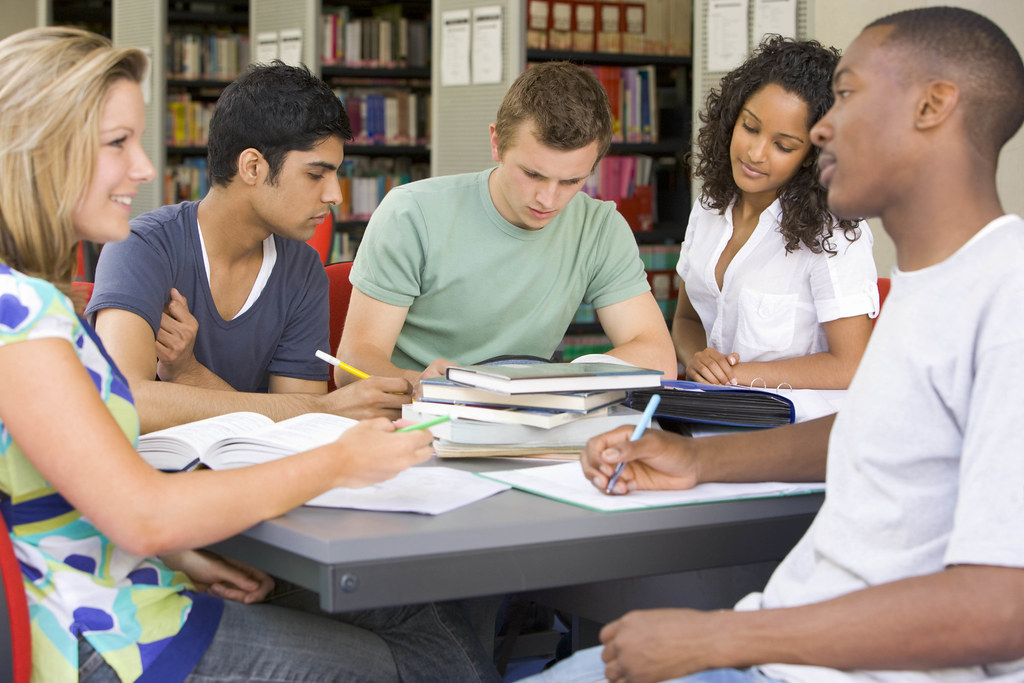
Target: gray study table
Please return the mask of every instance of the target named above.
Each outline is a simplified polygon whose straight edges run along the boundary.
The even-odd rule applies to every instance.
[[[609,513],[600,513],[513,489],[439,516],[303,507],[258,525],[212,548],[319,593],[323,610],[335,612],[412,603],[521,592],[781,559],[803,534],[824,498],[819,494]],[[521,463],[510,459],[434,460],[433,464],[480,471],[515,468]]]

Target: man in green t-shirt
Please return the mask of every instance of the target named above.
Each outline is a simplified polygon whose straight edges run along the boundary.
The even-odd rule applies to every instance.
[[[413,382],[442,373],[447,365],[476,363],[501,355],[552,357],[582,301],[591,304],[614,348],[608,354],[635,365],[659,369],[673,379],[677,370],[671,340],[661,311],[651,293],[632,232],[612,202],[603,202],[578,192],[610,146],[612,121],[606,92],[591,71],[565,62],[533,65],[512,84],[490,128],[491,153],[498,166],[482,172],[431,178],[393,189],[374,213],[361,243],[351,275],[354,288],[338,356],[372,375],[403,377]],[[355,379],[343,372],[335,372],[339,385]]]

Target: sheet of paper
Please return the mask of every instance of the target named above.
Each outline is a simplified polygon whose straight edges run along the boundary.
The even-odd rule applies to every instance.
[[[392,479],[378,484],[362,488],[335,488],[309,501],[306,505],[380,511],[411,512],[434,515],[441,514],[480,500],[509,489],[510,485],[480,478],[469,472],[443,467],[414,467],[404,471]]]
[[[257,33],[256,63],[268,64],[275,59],[277,59],[279,54],[279,39],[278,32],[273,31],[261,32]]]
[[[736,499],[772,497],[805,493],[824,490],[824,483],[799,484],[773,482],[729,484],[723,483],[706,483],[685,491],[647,491],[633,492],[626,495],[608,495],[599,490],[586,480],[578,463],[565,463],[543,467],[537,467],[482,473],[477,476],[493,479],[532,493],[599,511],[608,512],[693,504]]]
[[[474,84],[489,84],[502,83],[503,39],[502,7],[498,6],[487,6],[473,9],[472,62],[472,80]]]
[[[753,35],[755,42],[759,43],[765,34],[777,34],[787,37],[796,37],[797,0],[755,0],[754,11],[754,27]]]
[[[293,66],[299,66],[302,62],[302,30],[298,28],[285,29],[280,32],[280,60],[286,64]]]
[[[708,54],[707,70],[711,72],[728,72],[741,64],[748,56],[748,0],[710,0],[707,18]]]
[[[449,86],[470,85],[470,13],[468,9],[442,12],[441,81],[441,86]]]

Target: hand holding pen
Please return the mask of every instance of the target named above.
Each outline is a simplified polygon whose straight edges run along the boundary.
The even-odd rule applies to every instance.
[[[661,398],[659,394],[653,394],[649,400],[629,440],[636,441],[640,439],[653,417],[654,413],[660,402]],[[606,486],[605,493],[611,493],[615,484],[618,480],[625,466],[625,461],[621,461],[616,465],[615,469]]]

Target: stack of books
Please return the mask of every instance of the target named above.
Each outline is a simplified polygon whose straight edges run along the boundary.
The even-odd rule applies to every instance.
[[[528,363],[450,367],[445,376],[421,381],[422,397],[404,407],[404,418],[419,421],[441,415],[451,416],[451,421],[433,428],[436,452],[442,457],[462,457],[544,455],[575,458],[588,439],[624,424],[636,424],[641,413],[622,404],[632,389],[658,387],[661,375],[660,371],[608,363]]]

